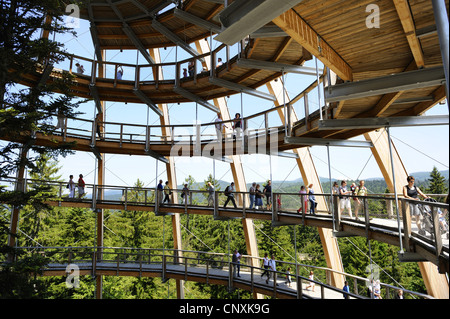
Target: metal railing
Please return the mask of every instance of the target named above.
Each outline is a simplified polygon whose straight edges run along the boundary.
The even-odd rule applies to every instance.
[[[241,277],[236,277],[236,268],[237,264],[232,262],[232,255],[225,253],[217,253],[187,250],[113,247],[39,247],[17,247],[16,260],[34,254],[47,258],[47,266],[44,270],[65,270],[69,273],[67,265],[76,264],[80,270],[90,271],[94,276],[97,271],[104,270],[120,275],[124,271],[140,276],[145,272],[157,273],[163,280],[168,279],[173,275],[181,276],[186,280],[194,280],[200,276],[208,285],[211,281],[225,283],[230,290],[239,283],[241,288],[244,283],[247,290],[262,292],[274,297],[307,298],[344,298],[344,290],[331,285],[331,278],[333,273],[343,276],[353,286],[347,295],[351,298],[360,299],[367,299],[366,290],[371,284],[370,279],[336,271],[328,268],[276,260],[277,271],[269,270],[270,276],[269,284],[263,277],[264,268],[251,264],[262,264],[262,258],[253,256],[243,255],[239,264]],[[405,298],[434,299],[431,296],[388,284],[380,283],[381,293],[384,299],[390,299],[394,297],[393,291],[402,290]],[[313,283],[318,293],[313,296],[310,292],[304,292],[304,288]],[[310,271],[314,271],[314,280],[307,278]],[[292,284],[288,285],[288,275]],[[288,268],[292,270],[287,273]]]
[[[263,197],[261,203],[252,200],[253,195],[248,192],[234,192],[229,196],[223,191],[168,189],[159,190],[155,187],[135,187],[86,184],[83,195],[79,197],[76,191],[71,196],[67,181],[46,181],[27,179],[19,181],[15,178],[1,179],[0,183],[12,190],[21,190],[25,192],[39,184],[51,186],[52,192],[47,199],[60,205],[64,202],[79,202],[87,204],[94,210],[100,204],[116,205],[118,209],[153,210],[158,215],[168,214],[174,208],[185,213],[196,213],[201,209],[208,212],[216,219],[246,218],[249,213],[253,219],[271,220],[273,226],[297,224],[305,224],[306,219],[316,218],[312,213],[311,208],[315,207],[314,212],[322,221],[327,222],[337,235],[345,236],[345,232],[341,232],[344,225],[353,224],[364,230],[358,234],[369,236],[369,231],[380,230],[398,235],[398,224],[401,224],[403,243],[407,252],[412,251],[412,244],[420,244],[435,254],[437,260],[430,260],[438,264],[439,255],[448,259],[449,238],[448,213],[448,204],[424,201],[415,201],[399,198],[400,221],[392,211],[396,210],[394,198],[387,196],[341,196],[326,194],[315,194],[315,203],[309,200],[309,196],[296,193],[281,193],[275,192]],[[419,215],[411,217],[409,202],[417,207]],[[356,207],[360,208],[356,220]]]
[[[96,119],[92,120],[77,118],[66,118],[58,120],[57,116],[54,116],[55,129],[53,134],[62,136],[64,142],[69,138],[80,138],[90,140],[90,146],[94,146],[99,142],[109,142],[118,143],[120,149],[126,144],[141,144],[145,150],[149,150],[151,145],[156,144],[177,145],[181,147],[185,145],[199,146],[204,143],[224,142],[225,146],[221,153],[224,153],[236,143],[236,149],[246,150],[252,153],[260,153],[267,154],[267,143],[278,146],[278,133],[284,130],[276,113],[284,106],[279,106],[268,110],[240,118],[241,130],[233,129],[236,119],[224,120],[219,123],[215,122],[194,124],[160,125],[129,124],[114,122],[103,122]],[[199,153],[199,148],[195,150]],[[274,151],[278,151],[277,147]]]
[[[91,83],[95,83],[99,79],[112,81],[115,88],[120,83],[124,84],[129,83],[134,84],[134,88],[138,89],[142,85],[154,84],[157,89],[160,84],[172,83],[178,85],[184,80],[188,78],[196,83],[198,77],[205,75],[213,75],[212,71],[205,72],[200,62],[208,59],[213,62],[211,65],[215,66],[215,58],[221,53],[227,57],[224,61],[224,68],[229,69],[229,64],[238,57],[230,58],[226,44],[222,44],[212,51],[182,60],[171,62],[167,62],[151,64],[135,64],[118,62],[102,61],[72,54],[65,60],[59,63],[52,71],[56,74],[66,71],[79,77],[87,77]],[[161,72],[170,77],[170,79],[161,80],[160,77]],[[185,75],[181,70],[185,68],[193,70]],[[79,63],[83,68],[83,72],[75,66]],[[99,67],[103,68],[103,74],[98,72]],[[191,63],[193,65],[192,69],[188,67]],[[122,75],[118,76],[120,70]],[[213,70],[217,70],[214,66]]]

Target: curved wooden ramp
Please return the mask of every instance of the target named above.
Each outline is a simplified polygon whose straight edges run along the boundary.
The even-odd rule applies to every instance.
[[[243,256],[238,277],[228,254],[174,250],[176,249],[141,249],[137,248],[83,247],[21,247],[17,249],[30,253],[36,253],[49,258],[50,262],[43,271],[43,276],[67,276],[74,268],[76,272],[71,275],[110,276],[153,277],[160,277],[163,282],[172,279],[227,286],[229,290],[237,288],[279,299],[343,299],[343,290],[332,286],[327,283],[332,269],[285,262],[277,260],[277,272],[271,272],[269,281],[263,273],[264,269],[259,267],[251,266],[250,256]],[[366,288],[370,279],[343,273],[349,282],[351,299],[367,299]],[[395,291],[401,288],[381,283],[382,294],[388,299],[393,298]],[[416,298],[435,299],[428,295],[402,289],[406,295]],[[310,280],[307,276],[295,275],[296,266],[299,273],[309,273],[309,269],[315,272],[315,280]],[[291,283],[287,282],[286,267],[291,267],[290,277]],[[261,258],[257,258],[257,263],[261,262]],[[310,284],[314,284],[314,288],[309,288]]]
[[[360,213],[360,219],[356,220],[347,215],[341,214],[337,204],[337,199],[333,197],[334,208],[330,210],[318,211],[316,215],[304,214],[300,212],[302,207],[300,196],[296,193],[272,193],[275,199],[279,194],[281,202],[290,197],[296,199],[298,204],[279,206],[275,204],[272,211],[260,209],[248,209],[248,192],[236,192],[235,196],[239,205],[235,208],[230,206],[224,207],[218,204],[225,198],[223,192],[215,192],[212,206],[205,204],[194,205],[187,200],[182,204],[155,204],[155,188],[141,188],[110,186],[86,185],[86,197],[80,199],[63,196],[66,182],[37,181],[41,183],[47,183],[55,186],[59,191],[59,195],[52,200],[47,201],[48,205],[66,207],[82,207],[90,209],[107,209],[137,211],[153,211],[157,215],[190,214],[209,215],[218,220],[237,219],[248,219],[271,221],[273,226],[294,225],[302,225],[332,229],[335,237],[358,236],[378,240],[389,244],[399,246],[401,239],[406,251],[400,253],[399,258],[405,261],[429,261],[436,265],[441,273],[448,272],[449,250],[448,230],[444,231],[432,225],[439,225],[438,217],[429,223],[429,228],[425,235],[421,235],[409,217],[408,200],[400,199],[402,214],[400,224],[395,215],[389,212],[375,211],[369,211],[368,206]],[[365,201],[381,201],[388,206],[393,203],[393,197],[373,196],[364,196]],[[433,216],[437,216],[438,210],[448,209],[448,204],[421,202],[432,208]],[[109,189],[116,192],[115,198],[106,199],[97,195]],[[195,194],[208,197],[208,192],[191,190],[188,197],[192,199]],[[322,197],[326,203],[330,202],[330,194],[316,194],[316,197]],[[171,189],[175,193],[180,197],[182,190]]]

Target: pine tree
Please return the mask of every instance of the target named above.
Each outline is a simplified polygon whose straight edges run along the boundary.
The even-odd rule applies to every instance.
[[[436,167],[433,167],[433,169],[428,180],[429,182],[429,186],[426,190],[427,193],[432,194],[446,194],[448,191],[448,187],[446,186],[446,182],[445,177],[441,175],[441,174]],[[435,198],[439,201],[443,202],[445,198]],[[448,180],[447,183],[448,185]]]
[[[30,179],[32,180],[28,188],[33,191],[45,193],[45,197],[56,197],[60,191],[60,187],[53,185],[49,185],[48,182],[55,181],[61,181],[61,176],[59,173],[60,168],[57,161],[52,160],[47,154],[44,154],[37,159],[36,166],[37,170],[30,173]],[[52,216],[55,208],[51,207],[25,205],[21,212],[22,216],[26,216],[21,220],[20,228],[26,235],[24,238],[23,246],[35,246],[35,241],[41,244],[40,239],[39,240],[41,228],[45,226],[44,220],[51,222]]]
[[[26,1],[17,0],[13,1],[2,1],[0,7],[0,124],[0,138],[11,141],[7,146],[0,148],[0,158],[2,162],[0,169],[0,176],[7,176],[16,170],[17,166],[22,165],[32,170],[36,169],[35,159],[45,152],[54,156],[69,154],[72,144],[44,146],[39,146],[34,143],[33,132],[42,132],[50,135],[55,129],[51,123],[53,118],[59,113],[67,117],[75,114],[74,110],[82,101],[73,102],[75,98],[71,90],[73,76],[67,72],[61,74],[61,78],[26,88],[18,86],[26,75],[33,74],[39,77],[43,77],[43,69],[47,66],[51,67],[65,59],[69,55],[65,51],[62,43],[38,36],[43,29],[53,33],[66,33],[71,31],[64,24],[65,4],[56,0]],[[18,155],[22,149],[29,150],[27,158]],[[54,17],[51,21],[46,20],[48,16]]]

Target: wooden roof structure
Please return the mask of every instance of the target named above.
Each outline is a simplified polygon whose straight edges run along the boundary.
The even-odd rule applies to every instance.
[[[343,140],[372,131],[374,127],[321,129],[322,116],[325,120],[365,119],[418,116],[446,98],[446,89],[440,45],[432,2],[428,0],[377,0],[375,13],[379,12],[380,26],[372,28],[368,23],[373,0],[230,0],[226,8],[222,0],[88,0],[81,10],[80,17],[89,21],[96,59],[77,57],[92,66],[87,74],[77,74],[72,69],[73,57],[68,71],[77,75],[72,90],[75,95],[94,99],[98,105],[102,101],[115,101],[153,105],[167,103],[201,102],[216,111],[210,100],[235,94],[242,89],[257,95],[260,87],[281,76],[283,71],[267,67],[277,65],[282,69],[285,65],[300,67],[314,56],[324,64],[326,72],[321,77],[326,83],[323,110],[306,113],[305,118],[293,119],[292,136],[282,127],[278,127],[279,133],[278,151],[297,149],[300,145],[286,141],[285,137],[335,139]],[[37,132],[35,141],[39,146],[52,143],[77,142],[75,149],[100,153],[171,156],[169,143],[150,143],[149,137],[142,143],[107,140],[97,139],[94,126],[88,137],[45,136]],[[275,14],[266,8],[266,16],[261,16],[262,25],[248,31],[243,37],[238,56],[229,56],[225,43],[210,54],[197,53],[196,43],[212,35],[219,39],[234,30],[232,21],[243,21],[250,25],[257,21],[245,19],[248,12],[268,4],[276,5],[276,1],[283,7],[292,4],[285,12]],[[137,50],[146,58],[146,64],[135,65],[102,61],[102,50]],[[165,48],[176,46],[188,52],[192,57],[186,60],[161,64],[154,61],[148,50],[155,48]],[[24,74],[20,83],[31,86],[54,79],[63,71],[46,67],[31,74]],[[110,63],[117,69],[119,65],[134,67],[134,79],[118,79],[116,73],[111,79],[97,69]],[[200,69],[207,61],[211,61],[211,71],[182,78],[180,72],[188,62],[195,62]],[[160,80],[158,70],[162,66],[175,68],[176,78]],[[218,53],[227,57],[224,65],[216,68],[215,62]],[[145,68],[151,69],[154,77],[149,80],[139,77]],[[309,88],[287,102],[293,104],[307,93]],[[253,60],[253,66],[241,64],[242,60]],[[194,152],[194,145],[189,143],[189,157]],[[326,79],[332,73],[336,75],[336,81]],[[224,25],[225,17],[231,16],[230,24]],[[448,12],[449,0],[443,0],[445,4]],[[234,143],[234,152],[240,146]],[[239,4],[244,6],[233,11]]]
[[[340,0],[303,0],[258,30],[252,30],[246,42],[242,41],[239,54],[233,57],[229,56],[226,45],[222,44],[211,53],[200,54],[194,49],[196,41],[222,31],[220,18],[225,9],[222,1],[202,0],[182,0],[176,7],[171,1],[141,0],[90,0],[81,11],[81,17],[90,20],[92,37],[97,51],[112,49],[138,49],[144,54],[151,48],[161,48],[178,45],[192,53],[192,58],[160,64],[149,63],[138,65],[99,61],[100,53],[95,60],[81,57],[74,57],[94,66],[91,73],[77,75],[73,91],[77,96],[104,101],[156,104],[167,103],[201,102],[212,110],[216,110],[209,100],[238,93],[243,88],[246,92],[259,93],[258,88],[282,75],[281,71],[263,67],[251,67],[239,63],[245,60],[282,65],[300,66],[315,56],[337,75],[337,82],[325,89],[324,119],[372,118],[421,115],[433,106],[446,98],[445,81],[442,69],[442,60],[432,3],[426,0],[379,0],[376,4],[380,14],[379,27],[370,28],[367,23],[370,13],[367,9],[372,1]],[[293,127],[292,135],[300,137],[338,138],[343,139],[360,135],[373,129],[337,129],[319,130],[320,113],[316,111],[305,119],[300,119]],[[99,63],[135,68],[135,80],[100,77],[96,69]],[[196,63],[197,70],[206,65],[205,61],[212,61],[213,72],[195,72],[195,76],[181,77],[182,70],[190,62]],[[174,67],[176,79],[157,80],[159,67]],[[43,71],[24,75],[22,83],[31,86],[42,78]],[[228,57],[222,66],[215,68],[215,61],[219,54]],[[141,79],[140,73],[149,68],[153,73],[153,79]],[[432,78],[419,85],[413,85],[431,74]],[[220,85],[212,79],[224,80],[229,86]],[[354,95],[355,86],[362,85],[358,95]],[[48,81],[60,71],[54,69]],[[302,93],[288,103],[297,102]],[[375,90],[377,85],[382,85],[384,90]],[[402,74],[406,75],[400,80],[395,80]],[[405,85],[409,77],[412,83]],[[271,30],[265,33],[260,30]]]

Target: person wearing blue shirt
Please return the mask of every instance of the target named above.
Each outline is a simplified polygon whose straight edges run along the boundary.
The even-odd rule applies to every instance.
[[[157,196],[158,204],[161,204],[163,199],[163,182],[164,181],[160,180],[158,185],[157,186]]]
[[[310,184],[308,187],[308,198],[310,202],[310,213],[314,215],[315,215],[315,209],[317,205],[317,203],[315,199],[314,191],[312,187],[313,187],[313,184]]]
[[[123,67],[119,65],[118,67],[117,76],[117,80],[122,80],[123,74],[124,73],[122,68]]]
[[[344,283],[343,291],[347,293],[345,293],[343,294],[344,298],[345,299],[349,299],[349,297],[348,293],[350,292],[349,288],[348,283],[346,280]]]

